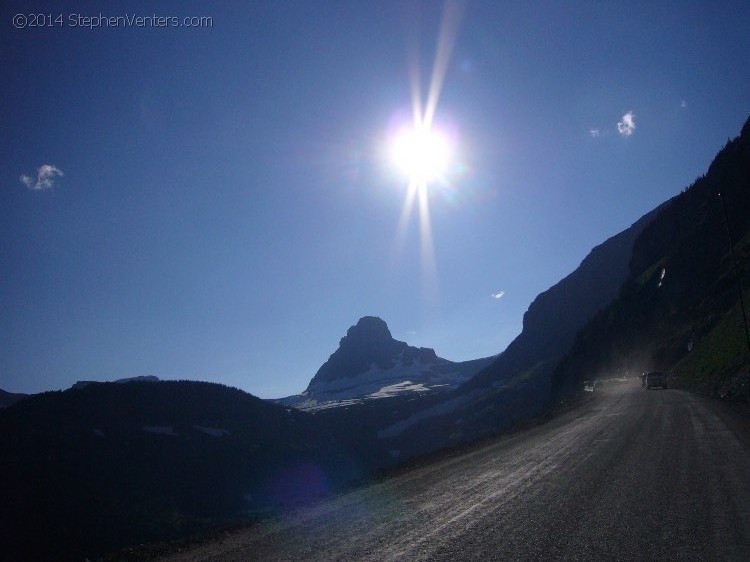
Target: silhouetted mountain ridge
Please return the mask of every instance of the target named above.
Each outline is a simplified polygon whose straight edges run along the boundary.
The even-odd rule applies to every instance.
[[[635,241],[628,275],[617,298],[588,323],[578,336],[566,358],[556,370],[554,378],[555,396],[564,396],[575,391],[583,379],[615,373],[637,373],[651,369],[672,370],[684,380],[706,385],[713,391],[750,366],[744,334],[736,278],[730,253],[727,220],[732,235],[739,279],[745,292],[750,281],[750,118],[738,137],[728,142],[712,162],[706,174],[662,207],[658,215]],[[725,215],[719,192],[723,197],[727,211]]]
[[[126,384],[136,382],[158,382],[161,380],[157,377],[152,375],[147,375],[145,376],[138,376],[119,379],[112,381],[81,380],[73,384],[71,388],[81,389],[92,384],[103,384],[107,382],[110,382],[118,384]]]
[[[628,275],[630,257],[635,240],[659,212],[658,208],[642,217],[627,229],[594,248],[574,271],[546,291],[536,297],[524,315],[522,332],[493,363],[464,385],[466,390],[501,384],[505,381],[535,369],[538,377],[541,369],[547,377],[571,345],[578,331],[601,309],[614,299],[620,287]]]
[[[548,408],[551,374],[574,340],[576,334],[596,313],[613,299],[628,273],[628,265],[634,241],[643,229],[656,216],[656,210],[640,219],[630,227],[594,248],[574,271],[535,299],[524,315],[522,332],[495,360],[473,377],[437,402],[415,411],[378,430],[378,435],[392,450],[399,450],[402,457],[431,452],[446,446],[465,442],[506,429],[518,421],[538,415]]]
[[[303,393],[278,400],[279,403],[306,410],[312,410],[349,405],[364,400],[383,399],[405,394],[420,395],[451,390],[467,380],[492,361],[492,357],[464,362],[454,362],[438,357],[432,348],[410,346],[404,342],[394,339],[385,321],[377,317],[365,316],[347,330],[337,349],[319,369]]]
[[[11,393],[0,389],[0,408],[4,408],[9,406],[30,395],[22,393]]]
[[[346,335],[340,340],[338,348],[319,369],[312,379],[307,389],[309,391],[319,384],[343,378],[350,378],[368,371],[373,364],[383,370],[393,368],[400,357],[407,361],[412,361],[417,358],[427,363],[439,360],[432,348],[413,348],[404,342],[393,339],[386,322],[377,317],[366,316],[359,319],[357,323],[348,329]]]
[[[48,392],[32,396],[0,411],[0,516],[0,541],[5,556],[17,560],[79,560],[98,556],[133,543],[179,537],[199,529],[268,514],[279,513],[316,498],[361,477],[362,468],[324,427],[308,414],[273,404],[241,391],[215,384],[187,381],[101,383],[62,392]]]

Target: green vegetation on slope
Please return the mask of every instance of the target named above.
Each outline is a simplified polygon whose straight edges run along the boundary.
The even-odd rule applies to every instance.
[[[703,339],[695,344],[686,356],[674,367],[674,371],[687,385],[696,386],[713,395],[725,398],[735,398],[747,400],[746,390],[747,380],[742,376],[750,371],[750,354],[746,337],[741,308],[737,303]],[[746,305],[750,300],[750,291],[744,290],[744,298]]]

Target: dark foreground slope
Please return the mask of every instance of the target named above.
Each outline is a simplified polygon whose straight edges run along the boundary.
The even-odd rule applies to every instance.
[[[579,335],[567,358],[556,370],[553,383],[555,395],[564,396],[579,387],[583,379],[619,372],[637,373],[648,370],[673,370],[684,380],[715,387],[731,383],[731,378],[749,367],[737,282],[731,258],[727,224],[719,192],[724,197],[741,286],[750,288],[750,119],[738,137],[729,142],[717,155],[706,174],[664,206],[656,217],[643,231],[634,244],[629,273],[617,299],[595,317]]]
[[[172,556],[168,561],[321,560],[747,560],[750,555],[750,490],[745,484],[750,458],[750,435],[748,428],[715,404],[682,391],[644,391],[636,380],[590,395],[590,402],[531,430],[485,444],[465,453],[405,472],[376,485],[357,490],[285,518],[222,537],[221,541]]]
[[[272,404],[235,389],[207,383],[169,381],[155,383],[91,384],[83,388],[32,396],[0,412],[0,541],[4,555],[16,560],[75,560],[97,556],[130,544],[184,536],[195,530],[273,513],[315,499],[359,477],[361,469],[309,415]]]

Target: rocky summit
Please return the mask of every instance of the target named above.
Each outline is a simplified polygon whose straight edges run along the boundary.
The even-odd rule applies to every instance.
[[[438,357],[432,348],[414,347],[394,339],[385,321],[377,317],[365,316],[349,329],[339,343],[339,347],[319,369],[302,394],[282,399],[283,403],[303,409],[317,409],[350,404],[367,399],[387,398],[405,394],[422,394],[453,389],[470,378],[489,363],[491,359],[483,359],[465,362],[454,362]]]
[[[320,368],[309,384],[308,391],[320,385],[341,379],[350,379],[368,371],[372,366],[381,370],[392,369],[401,358],[411,364],[416,357],[429,364],[440,361],[433,349],[409,347],[405,342],[394,340],[386,322],[377,317],[367,316],[360,319],[357,324],[349,328],[346,335],[339,341],[339,347]],[[406,351],[406,357],[402,356]]]

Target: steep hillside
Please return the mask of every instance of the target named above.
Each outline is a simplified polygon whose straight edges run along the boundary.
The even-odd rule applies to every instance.
[[[487,387],[498,387],[517,377],[549,378],[556,364],[569,348],[580,328],[599,311],[614,299],[618,290],[628,274],[628,264],[634,242],[656,214],[654,210],[640,219],[627,229],[594,248],[574,271],[549,289],[536,297],[524,315],[522,332],[492,364],[464,385],[464,392]]]
[[[728,142],[716,157],[705,175],[663,207],[656,218],[644,230],[634,244],[628,276],[616,300],[603,310],[581,331],[568,355],[555,371],[553,385],[555,396],[565,396],[580,386],[582,380],[612,373],[636,374],[651,369],[674,370],[678,379],[716,389],[749,366],[737,281],[731,257],[727,221],[731,232],[739,280],[744,289],[750,285],[750,119],[737,138]],[[720,193],[726,205],[725,214]]]
[[[17,393],[11,393],[0,389],[0,408],[4,408],[9,406],[28,396],[27,394]]]
[[[485,369],[437,402],[410,413],[380,429],[378,434],[384,448],[396,451],[403,457],[432,451],[506,429],[517,422],[540,414],[549,406],[551,377],[555,367],[573,342],[578,331],[617,295],[617,291],[628,275],[628,265],[634,241],[656,215],[656,210],[644,216],[630,227],[593,249],[576,270],[535,299],[524,316],[522,333]]]
[[[93,383],[83,388],[34,395],[0,412],[0,536],[4,556],[17,560],[80,560],[95,557],[128,544],[184,536],[198,529],[279,512],[319,496],[360,477],[362,468],[312,416],[267,402],[235,389],[208,383],[172,382]]]

